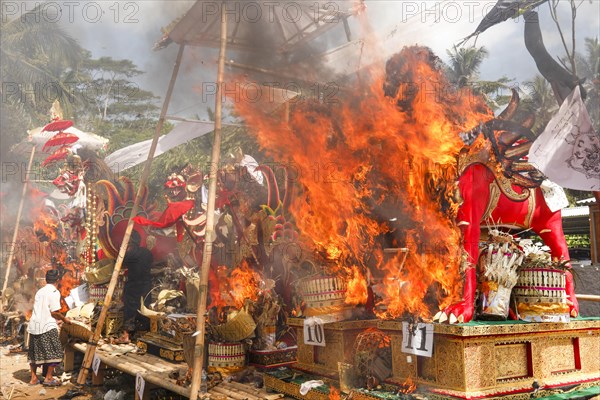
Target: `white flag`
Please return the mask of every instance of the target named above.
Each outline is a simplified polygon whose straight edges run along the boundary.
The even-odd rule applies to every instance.
[[[529,162],[537,168],[551,180],[566,188],[589,191],[600,191],[600,135],[592,129],[591,121],[581,97],[580,90],[577,86],[574,91],[565,99],[558,112],[550,121],[542,134],[536,139],[531,148],[528,156]]]

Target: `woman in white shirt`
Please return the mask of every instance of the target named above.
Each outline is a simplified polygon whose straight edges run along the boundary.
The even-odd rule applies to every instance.
[[[35,297],[32,315],[29,322],[28,329],[30,336],[28,355],[31,373],[30,385],[35,385],[40,383],[36,373],[38,366],[47,366],[47,371],[44,382],[45,386],[60,386],[60,381],[53,378],[53,374],[55,367],[63,360],[63,349],[59,339],[58,330],[57,319],[67,323],[71,322],[63,315],[58,311],[61,309],[60,298],[61,297],[56,285],[60,278],[58,270],[50,270],[46,272],[46,285],[37,291]]]

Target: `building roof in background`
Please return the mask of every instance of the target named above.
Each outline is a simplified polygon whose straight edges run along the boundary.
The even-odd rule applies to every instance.
[[[591,204],[595,204],[596,202],[595,197],[590,197],[592,198],[583,199],[576,202],[578,204],[584,204],[588,205]]]
[[[561,213],[563,218],[587,216],[589,215],[589,207],[587,206],[579,206],[575,207],[571,207],[563,209],[562,209]]]

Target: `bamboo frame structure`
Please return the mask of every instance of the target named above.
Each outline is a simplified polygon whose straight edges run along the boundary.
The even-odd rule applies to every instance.
[[[0,312],[4,312],[4,306],[5,294],[7,287],[12,263],[14,259],[15,250],[17,237],[20,225],[20,221],[29,182],[29,172],[31,169],[36,149],[35,144],[32,148],[25,177],[25,180],[17,213],[15,225],[12,240],[10,244],[8,259],[5,265],[6,269],[5,276],[0,297]]]
[[[181,43],[173,70],[171,78],[153,139],[140,181],[128,223],[119,252],[105,298],[103,307],[98,320],[96,328],[86,350],[83,363],[77,381],[78,384],[85,384],[94,356],[96,348],[112,298],[117,282],[134,224],[133,217],[137,215],[142,196],[141,196],[147,181],[158,142],[159,137],[162,131],[171,97],[181,62],[185,45]]]
[[[211,157],[207,206],[206,230],[199,286],[196,324],[196,339],[194,353],[193,373],[190,391],[190,400],[194,400],[198,398],[204,361],[205,347],[205,321],[204,316],[206,312],[209,270],[211,262],[213,242],[215,238],[214,229],[214,217],[217,183],[217,167],[220,161],[221,134],[222,122],[222,101],[224,68],[227,39],[227,15],[225,7],[221,5],[221,23],[220,46],[217,76],[217,88],[215,100],[215,123],[214,138]]]

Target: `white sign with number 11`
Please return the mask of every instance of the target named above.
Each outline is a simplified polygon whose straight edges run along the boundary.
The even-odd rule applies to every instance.
[[[410,328],[408,322],[402,322],[402,352],[420,356],[431,357],[433,348],[433,333],[434,329],[433,324],[418,323],[417,325]]]

